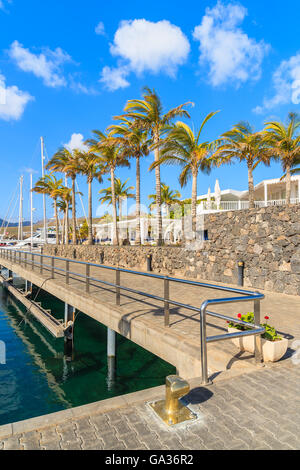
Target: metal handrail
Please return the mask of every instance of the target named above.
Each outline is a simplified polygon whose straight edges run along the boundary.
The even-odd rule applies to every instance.
[[[82,261],[20,250],[16,250],[0,247],[1,258],[6,253],[6,259],[11,259],[17,262],[17,252],[19,255],[18,264],[31,265],[33,271],[35,267],[40,267],[41,274],[44,268],[50,271],[53,279],[58,271],[65,274],[66,284],[69,284],[70,275],[79,278],[84,279],[86,286],[86,292],[89,293],[91,282],[99,283],[116,289],[116,304],[120,306],[120,293],[122,290],[153,299],[159,301],[164,302],[165,322],[166,327],[170,327],[169,318],[169,306],[172,305],[194,311],[200,314],[201,365],[202,373],[202,384],[208,384],[207,344],[210,343],[233,338],[256,335],[255,348],[255,357],[257,362],[262,362],[261,340],[260,335],[266,331],[260,324],[260,302],[265,296],[258,292],[247,291],[235,288],[170,277],[162,275],[136,271],[127,269]],[[200,308],[196,307],[173,300],[169,298],[169,282],[176,282],[184,284],[224,291],[243,295],[240,297],[231,297],[225,298],[209,299],[203,302]],[[158,296],[121,285],[120,280],[120,276],[121,272],[164,280],[164,297]],[[216,305],[228,303],[245,302],[247,301],[254,301],[254,324],[252,324],[221,314],[207,310],[209,305]],[[206,332],[206,317],[207,315],[246,326],[248,330],[235,333],[228,333],[220,335],[207,337]],[[111,270],[116,272],[116,283],[106,281],[90,276],[90,267],[94,267]],[[80,274],[69,270],[70,263],[72,263],[86,266],[86,274]],[[55,265],[55,260],[66,261],[66,270]],[[44,264],[44,258],[51,259],[51,264]],[[35,262],[35,256],[40,257],[41,262]],[[29,253],[31,256],[31,262],[26,258]],[[21,255],[25,255],[23,259]]]

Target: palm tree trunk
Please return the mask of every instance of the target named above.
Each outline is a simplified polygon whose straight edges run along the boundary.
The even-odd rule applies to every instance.
[[[59,240],[59,222],[58,217],[57,204],[57,200],[58,199],[54,198],[54,211],[56,226],[56,244],[58,245],[60,241]]]
[[[249,208],[251,209],[255,208],[254,197],[254,189],[253,176],[253,172],[252,165],[250,164],[248,164],[248,181],[249,199]]]
[[[69,243],[69,204],[67,201],[66,206],[66,211],[65,216],[66,220],[65,233],[65,244],[68,245]]]
[[[92,216],[92,178],[89,178],[88,181],[88,245],[93,245],[93,234],[92,225],[93,221]]]
[[[290,165],[287,165],[286,168],[286,205],[290,205],[291,203],[291,169]]]
[[[136,235],[135,244],[137,245],[141,245],[141,231],[140,210],[140,156],[136,157]]]
[[[65,214],[64,212],[63,220],[62,229],[61,244],[63,245],[65,241],[65,223],[66,221]]]
[[[197,220],[197,181],[198,171],[193,169],[192,174],[192,198],[191,203],[192,227],[192,231],[193,233],[192,238],[194,239],[196,238]]]
[[[157,242],[158,246],[162,246],[163,242],[162,235],[162,222],[161,199],[161,188],[160,171],[160,167],[159,165],[155,167],[156,190],[156,213],[157,235]],[[160,153],[158,147],[156,147],[154,151],[154,157],[156,163],[159,159]],[[154,136],[154,142],[156,146],[159,142],[159,136],[157,132],[156,132]]]
[[[114,169],[115,168],[111,167],[111,188],[112,198],[113,218],[113,237],[112,244],[114,245],[118,245],[119,243],[118,231],[117,222],[117,208],[116,204],[115,185]]]
[[[75,191],[75,176],[73,176],[72,179],[72,231],[73,229],[72,237],[72,241],[75,246],[77,244],[76,227],[76,210]]]

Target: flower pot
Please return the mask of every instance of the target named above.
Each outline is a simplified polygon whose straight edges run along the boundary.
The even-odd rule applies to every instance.
[[[262,350],[263,358],[264,362],[277,362],[283,357],[287,350],[288,344],[288,340],[284,338],[280,340],[276,341],[270,341],[262,338]],[[254,354],[255,350],[255,336],[245,336],[247,337],[233,338],[232,341],[240,350],[249,352]],[[230,333],[240,332],[241,330],[234,328],[227,328]]]

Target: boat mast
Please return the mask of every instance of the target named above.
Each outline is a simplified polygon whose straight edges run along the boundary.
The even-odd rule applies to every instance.
[[[46,214],[46,196],[47,195],[43,194],[43,210],[44,228],[44,240],[46,244],[47,242],[47,233]],[[44,166],[44,159],[45,161],[44,152],[44,139],[45,138],[41,137],[41,151],[42,169],[42,175],[43,179],[45,175]]]
[[[31,252],[33,248],[33,190],[32,192],[33,186],[33,176],[31,172],[30,177],[30,199],[31,217]]]
[[[20,194],[19,213],[19,223],[18,238],[21,242],[23,239],[23,176],[21,176],[20,179]]]

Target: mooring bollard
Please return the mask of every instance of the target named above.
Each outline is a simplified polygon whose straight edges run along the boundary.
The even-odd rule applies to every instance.
[[[158,416],[169,426],[177,424],[190,420],[195,419],[196,416],[185,406],[180,401],[180,399],[189,393],[190,389],[188,382],[180,377],[175,375],[170,376],[166,377],[166,393],[165,400],[161,400],[150,404],[150,405]]]

